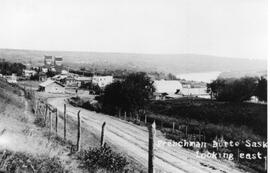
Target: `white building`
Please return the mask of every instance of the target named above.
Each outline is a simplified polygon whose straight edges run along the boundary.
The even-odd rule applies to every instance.
[[[157,80],[155,81],[154,82],[154,86],[156,89],[155,93],[161,93],[174,94],[180,92],[183,88],[181,83],[179,82],[181,81],[175,80]]]
[[[62,86],[62,84],[50,79],[48,79],[48,80],[40,84],[39,85],[39,91],[41,91],[49,93],[63,93],[65,92],[65,88],[63,84]]]
[[[112,83],[113,81],[113,76],[93,76],[92,79],[92,83],[97,85],[101,88],[103,88],[108,85]]]
[[[177,80],[155,80],[153,84],[155,88],[156,89],[154,95],[157,97],[154,99],[164,99],[165,97],[170,98],[177,98],[182,96],[180,95],[183,88],[181,82]]]
[[[11,76],[7,76],[7,82],[10,83],[17,83],[17,78],[16,74],[12,74]]]
[[[23,69],[23,74],[25,77],[29,77],[34,76],[37,72],[34,70],[29,70],[25,69],[24,71]]]

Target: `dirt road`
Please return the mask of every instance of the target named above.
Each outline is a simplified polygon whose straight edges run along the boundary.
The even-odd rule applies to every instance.
[[[121,151],[127,154],[139,162],[146,167],[148,162],[148,132],[146,127],[139,126],[114,117],[90,111],[67,104],[67,114],[75,119],[77,118],[77,111],[81,109],[81,115],[83,124],[88,128],[94,129],[99,136],[101,126],[104,121],[106,122],[105,140],[109,142],[115,146]],[[246,172],[236,168],[236,165],[230,162],[223,162],[219,160],[215,159],[206,159],[198,158],[195,152],[178,147],[160,146],[155,145],[155,150],[155,160],[154,160],[156,172],[181,173],[205,173],[212,172],[233,173]],[[59,110],[63,110],[64,104],[65,103],[64,98],[51,98],[47,101]],[[161,140],[167,140],[159,133],[161,132],[157,131],[157,136],[156,141]]]

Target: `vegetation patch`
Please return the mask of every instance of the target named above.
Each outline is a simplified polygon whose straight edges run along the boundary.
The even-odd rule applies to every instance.
[[[105,145],[104,147],[98,148],[90,148],[87,150],[81,152],[79,156],[79,160],[81,160],[81,167],[88,170],[90,172],[95,172],[95,171],[103,169],[107,171],[114,172],[123,172],[127,165],[129,164],[126,158],[120,154],[112,151],[112,150],[109,146]]]
[[[55,158],[51,158],[43,156],[38,156],[38,158],[35,157],[29,154],[17,152],[13,152],[5,150],[4,151],[0,151],[0,171],[13,173],[18,172],[27,172],[32,173],[30,172],[49,173],[53,172],[56,173],[62,173],[64,170],[59,159],[54,157]]]

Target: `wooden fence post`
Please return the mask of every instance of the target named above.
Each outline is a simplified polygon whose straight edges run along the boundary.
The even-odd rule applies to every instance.
[[[127,120],[127,116],[125,111],[124,114],[124,120]]]
[[[52,118],[51,111],[49,111],[49,115],[50,123],[50,136],[51,138],[52,130]]]
[[[45,123],[46,125],[48,111],[48,105],[46,103],[45,114]]]
[[[187,138],[188,135],[188,127],[186,124],[185,130],[186,128],[185,132]]]
[[[81,126],[80,113],[80,109],[77,114],[78,122],[78,124],[77,129],[78,127],[77,132],[77,151],[80,151],[81,139]]]
[[[145,124],[147,124],[147,115],[145,113]]]
[[[153,124],[152,124],[148,127],[149,131],[149,143],[148,158],[148,173],[154,173],[154,144],[156,132],[156,125],[154,121]]]
[[[66,140],[66,104],[64,104],[64,140]]]
[[[173,122],[173,133],[175,130],[175,122]]]
[[[55,117],[56,115],[55,120],[55,129],[57,135],[58,127],[58,112],[56,108],[55,110]]]
[[[100,144],[102,148],[104,144],[104,132],[106,123],[105,121],[102,125],[101,138],[101,143]]]
[[[38,100],[35,100],[35,115],[37,115],[38,104]]]

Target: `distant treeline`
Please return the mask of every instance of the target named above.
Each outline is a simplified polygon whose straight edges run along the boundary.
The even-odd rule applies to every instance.
[[[23,74],[23,70],[27,67],[26,66],[20,63],[3,62],[0,62],[0,73],[3,75],[10,75],[14,73],[18,75],[19,76],[21,76]]]
[[[127,69],[109,69],[105,68],[103,69],[89,68],[81,67],[81,68],[77,70],[73,69],[70,69],[69,72],[74,73],[76,74],[90,77],[94,75],[98,75],[102,76],[111,75],[115,77],[113,78],[120,78],[124,79],[125,78],[131,74],[141,72],[139,71]],[[174,74],[170,73],[159,72],[155,71],[150,71],[152,72],[144,72],[153,79],[158,80],[162,79],[169,80],[176,80],[177,78]]]
[[[207,85],[208,89],[208,91],[216,100],[221,101],[227,101],[240,102],[249,100],[253,96],[257,96],[260,101],[267,101],[267,79],[264,77],[259,78],[257,77],[242,77],[244,78],[236,79],[237,78],[218,79],[216,80]]]

